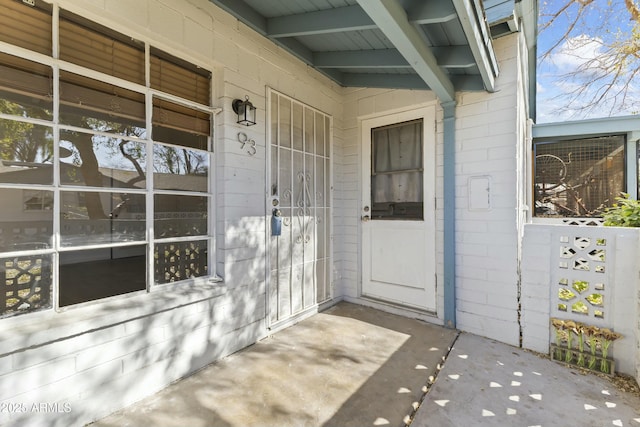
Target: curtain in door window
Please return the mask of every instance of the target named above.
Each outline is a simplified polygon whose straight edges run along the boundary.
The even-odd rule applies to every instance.
[[[378,128],[372,130],[372,172],[371,183],[373,208],[372,217],[376,219],[423,219],[423,163],[422,120],[415,121]]]

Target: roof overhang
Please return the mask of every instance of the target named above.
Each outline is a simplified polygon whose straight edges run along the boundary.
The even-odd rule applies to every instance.
[[[285,3],[277,0],[209,0],[342,86],[420,89],[432,89],[443,102],[452,101],[459,90],[482,90],[493,91],[499,70],[492,44],[491,32],[480,0],[345,0],[337,8],[333,0],[289,0]]]

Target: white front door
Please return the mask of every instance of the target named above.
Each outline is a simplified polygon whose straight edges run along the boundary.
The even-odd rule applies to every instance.
[[[435,105],[412,111],[362,120],[363,168],[363,186],[361,212],[362,246],[362,296],[431,312],[436,312],[435,240]]]

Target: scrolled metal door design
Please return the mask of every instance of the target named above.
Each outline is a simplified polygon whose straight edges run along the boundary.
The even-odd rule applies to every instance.
[[[269,290],[269,319],[271,324],[283,321],[326,300],[331,297],[330,274],[329,182],[330,170],[330,117],[283,95],[270,92],[270,115],[271,119],[270,146],[270,199],[267,206],[277,205],[282,215],[282,227],[280,236],[269,236],[270,265]]]

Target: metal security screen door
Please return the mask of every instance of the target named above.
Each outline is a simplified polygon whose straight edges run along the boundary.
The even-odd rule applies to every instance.
[[[421,110],[370,119],[362,121],[363,171],[362,213],[362,296],[394,304],[431,312],[436,311],[435,266],[435,211],[434,200],[435,107],[428,107]]]
[[[331,298],[330,273],[331,269],[330,254],[330,152],[331,118],[324,114],[277,92],[269,91],[270,142],[270,185],[266,211],[272,216],[269,226],[270,277],[268,291],[269,319],[271,325],[290,318]]]

